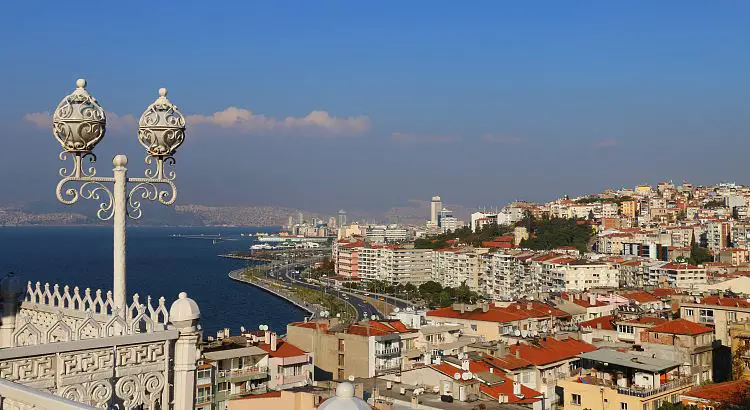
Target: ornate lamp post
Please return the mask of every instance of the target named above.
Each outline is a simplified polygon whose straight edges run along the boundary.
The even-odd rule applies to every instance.
[[[56,188],[57,199],[63,204],[72,205],[82,198],[100,201],[97,217],[101,220],[113,220],[114,228],[114,310],[124,317],[127,308],[126,279],[126,218],[139,219],[142,215],[141,200],[157,201],[165,205],[171,205],[176,201],[175,171],[165,171],[165,165],[174,166],[175,162],[173,155],[184,140],[185,130],[185,120],[179,109],[166,98],[167,90],[161,87],[157,100],[147,107],[139,119],[138,128],[138,140],[147,150],[145,178],[128,178],[126,166],[128,161],[126,155],[116,155],[113,159],[113,177],[98,177],[93,163],[97,160],[92,150],[104,138],[106,127],[105,112],[97,100],[86,91],[86,80],[80,79],[76,81],[77,88],[71,94],[63,98],[53,114],[53,133],[64,149],[59,156],[60,160],[67,161],[68,155],[72,155],[72,168],[63,167],[58,171],[61,178]],[[84,161],[89,161],[88,166],[84,166]]]

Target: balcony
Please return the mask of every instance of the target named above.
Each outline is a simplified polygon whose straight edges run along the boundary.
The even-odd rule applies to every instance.
[[[376,349],[375,351],[375,355],[378,356],[396,356],[400,355],[401,351],[399,347],[393,347],[395,348],[390,348]]]
[[[667,391],[683,387],[691,386],[694,380],[690,377],[682,377],[684,378],[679,378],[664,384],[656,388],[646,389],[635,387],[617,387],[618,393],[626,395],[644,398],[663,393]]]
[[[713,324],[714,322],[714,317],[710,316],[700,316],[699,319],[699,323],[706,323]]]
[[[264,366],[254,366],[240,369],[222,370],[217,371],[217,381],[219,379],[224,380],[228,379],[234,381],[239,381],[235,379],[242,379],[247,380],[267,378],[268,368]]]
[[[196,404],[210,403],[212,400],[212,395],[210,394],[206,395],[197,395],[196,398]]]

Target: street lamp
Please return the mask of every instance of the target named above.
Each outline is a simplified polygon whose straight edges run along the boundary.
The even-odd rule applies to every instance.
[[[128,161],[126,155],[116,155],[113,159],[113,177],[96,176],[94,147],[104,138],[106,127],[106,115],[98,101],[87,92],[85,79],[77,79],[77,88],[60,102],[53,115],[53,134],[63,147],[59,157],[61,161],[67,161],[70,153],[73,161],[72,168],[63,167],[58,171],[61,178],[56,188],[57,199],[63,204],[72,205],[82,198],[100,201],[97,217],[102,221],[113,220],[114,230],[114,279],[113,290],[114,302],[113,311],[124,317],[127,309],[126,282],[126,218],[139,219],[142,215],[141,200],[157,201],[165,205],[171,205],[176,201],[175,171],[165,171],[165,165],[174,166],[175,162],[173,155],[184,140],[185,130],[185,119],[176,106],[167,99],[167,91],[164,87],[159,90],[159,96],[142,114],[138,123],[138,140],[147,150],[145,178],[128,178],[126,166]],[[89,166],[84,166],[84,161],[89,161]]]

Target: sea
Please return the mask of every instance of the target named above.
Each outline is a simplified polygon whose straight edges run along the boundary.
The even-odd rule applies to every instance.
[[[231,334],[238,334],[241,326],[254,331],[260,325],[266,325],[281,334],[286,333],[287,322],[303,320],[306,312],[287,302],[250,285],[233,281],[227,277],[229,271],[247,266],[247,261],[223,258],[217,255],[247,249],[254,243],[253,232],[270,232],[270,228],[152,227],[129,226],[127,233],[127,289],[129,296],[138,293],[142,302],[148,294],[154,301],[163,295],[169,306],[183,290],[198,303],[201,313],[200,323],[206,335],[215,335],[217,330],[230,327]],[[111,290],[113,282],[112,227],[0,227],[0,277],[12,271],[24,281],[77,286],[82,290],[86,288]],[[214,240],[214,235],[221,235],[219,240]]]

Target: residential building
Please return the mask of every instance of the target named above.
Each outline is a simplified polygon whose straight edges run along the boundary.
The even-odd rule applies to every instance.
[[[562,401],[565,408],[577,408],[595,410],[656,410],[664,403],[679,403],[680,394],[690,389],[693,385],[693,379],[680,374],[680,362],[655,358],[648,358],[634,354],[613,350],[601,349],[577,355],[581,360],[582,370],[574,376],[558,381],[557,385],[563,390],[564,396]]]
[[[414,349],[414,341],[418,336],[417,330],[409,329],[398,320],[386,320],[384,321],[366,321],[349,325],[339,330],[335,330],[335,324],[329,321],[311,322],[298,322],[287,324],[287,340],[304,350],[312,352],[317,373],[322,375],[316,379],[346,380],[349,376],[366,378],[402,370],[402,353]]]
[[[731,324],[740,322],[750,320],[750,301],[744,299],[714,296],[708,296],[703,298],[699,297],[692,302],[682,303],[680,307],[680,317],[690,321],[713,327],[716,339],[726,346],[731,346],[730,329]]]
[[[707,247],[713,251],[717,252],[729,246],[729,242],[732,223],[725,221],[713,221],[706,224],[706,231]]]
[[[268,371],[268,352],[260,348],[246,336],[222,337],[219,341],[205,343],[202,347],[202,353],[198,365],[196,380],[196,396],[195,408],[199,410],[225,410],[230,399],[248,395],[265,393],[268,389],[269,376]]]
[[[485,248],[469,248],[457,248],[443,249],[433,252],[433,256],[431,274],[431,280],[438,282],[447,287],[457,287],[465,283],[472,291],[481,292],[480,285],[480,277],[483,271],[482,259],[482,255],[490,251]]]
[[[619,271],[615,268],[605,263],[600,263],[582,260],[576,260],[555,269],[554,274],[558,275],[563,282],[565,291],[585,291],[594,288],[617,288],[619,285]]]
[[[716,409],[729,410],[744,410],[750,408],[750,381],[746,380],[738,380],[721,383],[711,384],[703,386],[697,387],[681,394],[680,399],[681,404],[695,410],[712,410]]]
[[[745,322],[732,324],[729,329],[731,344],[732,370],[732,375],[735,380],[750,380],[750,322],[744,321]]]
[[[670,262],[660,265],[655,265],[650,268],[652,275],[657,275],[659,278],[658,283],[663,283],[667,286],[688,290],[699,288],[707,283],[706,268],[683,263]]]
[[[577,373],[581,365],[579,355],[584,352],[594,352],[597,348],[589,343],[571,338],[563,339],[558,339],[551,337],[543,337],[529,344],[512,344],[507,347],[511,356],[530,362],[535,368],[533,379],[537,382],[535,390],[541,392],[544,398],[544,409],[551,409],[560,399],[557,388],[559,382]]]
[[[641,335],[646,333],[650,328],[667,322],[669,320],[661,318],[646,316],[642,316],[633,319],[625,320],[617,320],[615,324],[617,328],[618,336],[618,341],[631,343],[635,343],[641,340]]]
[[[570,315],[552,306],[536,301],[520,301],[508,304],[503,307],[496,304],[467,305],[463,304],[457,304],[427,312],[427,320],[431,321],[436,324],[457,324],[462,326],[464,335],[476,337],[486,341],[492,341],[525,338],[531,338],[535,336],[553,334],[560,325],[570,322]]]
[[[711,382],[715,379],[713,374],[714,338],[713,329],[703,325],[683,319],[676,319],[649,328],[640,334],[640,339],[638,343],[646,356],[677,361],[681,363],[680,371],[682,375],[691,375],[694,379],[694,385]]]
[[[270,340],[268,343],[261,343],[257,346],[268,354],[268,388],[272,390],[284,390],[311,385],[313,376],[312,359],[311,355],[292,344],[284,340],[277,340],[275,333],[271,333]]]

